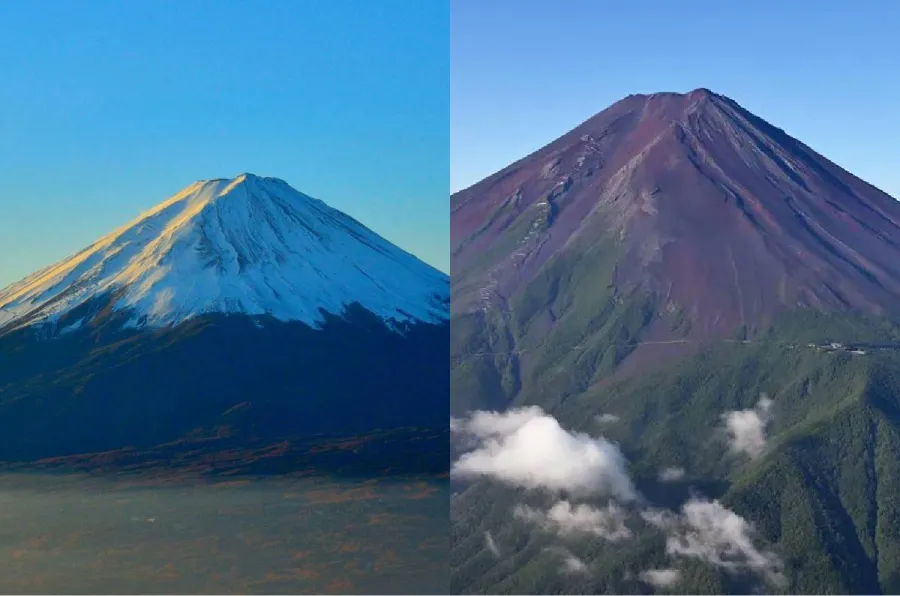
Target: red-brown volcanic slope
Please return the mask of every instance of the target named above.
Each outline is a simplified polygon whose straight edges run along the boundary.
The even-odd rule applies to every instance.
[[[724,97],[700,88],[688,94],[665,93],[628,96],[545,147],[450,198],[454,313],[474,311],[493,298],[504,301],[534,277],[552,256],[577,246],[579,251],[594,238],[615,237],[623,243],[614,282],[620,288],[639,286],[653,291],[690,315],[697,335],[718,336],[731,332],[742,323],[764,323],[776,311],[799,306],[827,309],[857,309],[872,313],[900,310],[900,203]],[[499,245],[512,245],[515,249],[495,255]],[[536,217],[542,224],[528,234]]]

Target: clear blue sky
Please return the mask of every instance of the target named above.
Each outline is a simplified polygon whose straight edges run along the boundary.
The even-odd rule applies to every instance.
[[[245,171],[284,179],[296,188],[346,212],[395,243],[445,271],[449,270],[449,166],[449,5],[443,0],[208,0],[61,0],[42,2],[0,1],[0,287],[72,253],[196,180],[234,176]]]
[[[538,148],[630,93],[685,92],[702,86],[728,96],[862,178],[900,199],[900,21],[900,2],[861,0],[850,2],[790,0],[729,1],[667,0],[559,0],[554,2],[529,0],[453,0],[451,7],[451,189],[464,188]]]

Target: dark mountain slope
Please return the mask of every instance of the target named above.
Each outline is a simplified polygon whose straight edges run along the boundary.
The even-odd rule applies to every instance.
[[[181,438],[198,429],[265,439],[316,434],[343,435],[410,426],[435,428],[446,427],[446,363],[448,327],[413,325],[405,336],[391,331],[378,319],[361,309],[348,319],[330,317],[324,329],[317,330],[300,323],[282,323],[264,318],[254,320],[239,316],[209,315],[169,329],[154,331],[112,332],[102,327],[80,331],[50,340],[38,340],[31,328],[0,336],[0,432],[6,438],[0,446],[0,460],[34,459],[131,447],[147,448]]]

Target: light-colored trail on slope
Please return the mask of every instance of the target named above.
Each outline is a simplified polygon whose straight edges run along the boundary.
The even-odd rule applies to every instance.
[[[662,340],[606,344],[611,347],[636,347],[646,345],[698,344],[709,345],[718,343],[741,344],[761,344],[766,343],[774,345],[780,345],[789,348],[825,349],[831,351],[846,351],[851,352],[855,349],[853,345],[843,345],[839,348],[830,348],[827,344],[814,346],[794,344],[783,342],[775,342],[764,340],[746,340],[730,339],[708,340],[674,339],[676,340]],[[528,348],[501,352],[479,352],[465,355],[456,359],[456,362],[478,357],[507,356],[539,351],[540,348]],[[900,350],[900,344],[867,344],[866,348],[872,350]],[[567,352],[581,351],[588,348],[579,345],[569,349]]]

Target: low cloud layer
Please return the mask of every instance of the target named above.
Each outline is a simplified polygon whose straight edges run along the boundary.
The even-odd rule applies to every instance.
[[[678,467],[668,467],[660,470],[658,477],[659,481],[665,483],[678,481],[684,478],[685,474],[685,469]]]
[[[585,504],[572,505],[569,501],[562,500],[553,505],[549,510],[543,510],[523,505],[518,506],[514,511],[515,517],[537,526],[546,531],[565,537],[584,535],[592,535],[611,542],[617,542],[630,538],[632,533],[625,523],[627,512],[615,503],[610,503],[604,508],[598,508]]]
[[[572,494],[609,496],[628,501],[636,499],[637,493],[627,473],[625,459],[618,446],[602,438],[595,438],[586,434],[570,432],[562,428],[556,419],[537,407],[526,407],[501,413],[491,412],[475,412],[469,418],[451,420],[451,432],[462,437],[470,450],[462,455],[453,465],[451,474],[459,478],[489,477],[521,488],[566,491]]]
[[[568,431],[553,417],[536,406],[502,412],[476,412],[468,417],[451,420],[451,432],[468,450],[453,464],[451,474],[458,478],[490,478],[519,488],[543,490],[566,495],[547,510],[519,504],[513,511],[515,517],[559,538],[582,536],[596,537],[615,544],[633,537],[633,533],[626,523],[629,516],[628,507],[651,525],[665,533],[668,556],[697,559],[729,572],[754,574],[775,585],[784,585],[783,565],[777,555],[754,545],[755,530],[744,518],[715,501],[697,497],[691,499],[678,511],[648,508],[629,477],[625,459],[617,445],[602,438]],[[726,413],[723,417],[733,451],[759,458],[765,448],[766,427],[772,420],[772,401],[764,395],[754,409]],[[659,588],[672,586],[683,578],[676,568],[646,570],[639,575],[641,581]],[[582,573],[588,569],[585,563],[563,547],[551,547],[563,557],[563,572]],[[659,471],[660,482],[674,482],[684,478],[683,468],[670,467]],[[486,549],[499,558],[501,553],[489,532],[485,534]],[[599,497],[611,499],[605,506],[575,502],[582,499],[593,500]]]
[[[699,559],[730,572],[751,572],[761,575],[770,582],[778,584],[783,581],[782,564],[774,553],[758,550],[753,541],[754,529],[745,519],[715,501],[693,498],[684,505],[680,514],[662,510],[646,510],[641,516],[649,523],[666,532],[667,536],[666,550],[669,555]]]
[[[639,574],[639,579],[644,582],[658,588],[662,588],[669,587],[679,582],[681,578],[681,574],[679,570],[672,568],[654,569],[645,571]]]
[[[772,410],[773,401],[764,395],[753,409],[727,412],[723,417],[730,440],[730,446],[732,451],[739,454],[744,454],[754,459],[759,457],[764,451],[766,444],[766,428],[772,419]]]
[[[595,416],[596,421],[601,424],[609,424],[617,422],[621,419],[617,416],[609,413],[599,414],[599,415]]]
[[[569,553],[563,557],[563,572],[572,574],[581,573],[587,573],[588,571],[587,565],[579,558]]]
[[[559,555],[562,559],[562,565],[561,572],[568,574],[585,574],[589,572],[589,568],[585,562],[576,556],[566,548],[558,546],[554,546],[546,549],[548,551]]]

